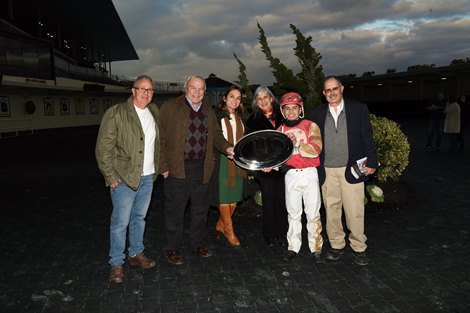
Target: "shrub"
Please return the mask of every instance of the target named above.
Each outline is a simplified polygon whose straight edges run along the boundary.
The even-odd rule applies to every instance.
[[[402,173],[409,163],[409,158],[410,146],[407,137],[401,130],[399,125],[395,122],[384,117],[378,117],[372,114],[371,115],[371,122],[373,130],[373,137],[377,147],[377,152],[380,165],[375,175],[378,182],[385,182],[390,179],[398,180]]]

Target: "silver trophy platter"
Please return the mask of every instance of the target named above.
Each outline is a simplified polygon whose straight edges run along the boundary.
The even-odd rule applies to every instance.
[[[239,140],[234,147],[234,160],[237,165],[248,170],[260,170],[264,168],[276,167],[282,164],[292,155],[293,149],[293,144],[286,134],[275,130],[260,130],[246,135]]]

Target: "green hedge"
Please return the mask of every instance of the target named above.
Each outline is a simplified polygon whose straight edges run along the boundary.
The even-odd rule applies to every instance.
[[[384,117],[378,117],[372,114],[371,115],[371,122],[373,130],[373,137],[377,147],[377,151],[380,164],[375,176],[378,182],[385,182],[390,179],[397,181],[409,163],[410,144],[406,135],[402,131],[397,123]]]

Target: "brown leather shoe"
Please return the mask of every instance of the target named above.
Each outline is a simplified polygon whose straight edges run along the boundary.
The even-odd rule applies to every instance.
[[[152,268],[156,266],[156,262],[153,260],[146,257],[143,253],[139,253],[133,257],[129,256],[128,259],[129,263],[134,266],[138,266],[143,269],[148,269]]]
[[[201,257],[205,257],[206,258],[212,256],[212,251],[207,247],[208,246],[203,244],[197,248],[196,247],[196,251]]]
[[[171,250],[167,250],[166,253],[166,257],[169,263],[176,265],[182,265],[183,263],[183,259],[179,253],[178,250],[173,249]]]
[[[123,282],[124,278],[124,274],[123,267],[122,265],[115,265],[111,267],[109,277],[109,282],[115,283],[119,283]]]

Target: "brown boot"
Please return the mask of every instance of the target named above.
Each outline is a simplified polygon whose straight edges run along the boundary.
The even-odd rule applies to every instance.
[[[230,213],[232,217],[237,206],[237,203],[230,203],[229,205],[230,209]]]
[[[230,206],[226,204],[223,204],[219,206],[219,208],[220,214],[222,218],[222,222],[224,227],[224,231],[223,233],[227,239],[229,243],[233,246],[239,246],[240,242],[236,236],[233,228],[231,214]]]
[[[224,235],[224,225],[222,220],[222,216],[219,212],[219,217],[217,222],[216,225],[216,233],[223,235]],[[230,209],[230,215],[233,216],[233,214],[237,206],[237,203],[231,203],[228,205]],[[227,204],[220,204],[220,206],[227,206]]]
[[[139,253],[133,257],[129,256],[128,259],[129,263],[134,266],[138,266],[143,269],[148,269],[152,268],[156,266],[156,262],[153,260],[146,257],[143,253]]]
[[[115,265],[111,267],[109,277],[109,282],[115,283],[119,283],[123,282],[124,278],[124,273],[122,264],[120,265]]]
[[[216,233],[219,234],[224,234],[224,227],[222,219],[222,215],[220,210],[220,206],[229,206],[225,204],[220,204],[219,209],[219,217],[216,226]]]

